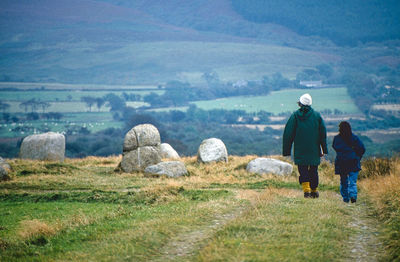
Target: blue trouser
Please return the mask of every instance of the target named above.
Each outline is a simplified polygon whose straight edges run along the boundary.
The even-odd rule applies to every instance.
[[[357,185],[358,171],[355,172],[350,172],[347,174],[340,174],[340,191],[344,202],[349,202],[350,198],[357,200]]]
[[[299,183],[301,184],[304,182],[310,182],[310,186],[312,190],[315,190],[318,186],[319,182],[318,171],[318,166],[308,165],[298,165],[298,170],[300,175],[299,178]]]

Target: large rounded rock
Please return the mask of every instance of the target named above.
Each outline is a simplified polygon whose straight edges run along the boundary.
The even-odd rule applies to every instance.
[[[134,150],[139,147],[148,146],[159,146],[161,141],[160,136],[158,129],[154,126],[150,124],[143,124],[133,127],[126,135],[124,141],[123,147],[123,151],[126,152]]]
[[[43,160],[54,161],[64,161],[65,151],[65,139],[64,135],[57,133],[51,132],[37,135],[32,135],[25,138],[22,142],[20,149],[20,158],[27,159]]]
[[[156,164],[162,161],[161,159],[159,146],[146,146],[144,147],[139,147],[136,149],[129,152],[124,153],[123,158],[121,162],[121,167],[124,172],[142,171],[148,166]]]
[[[170,177],[178,177],[183,176],[188,174],[187,170],[183,162],[177,161],[168,161],[166,162],[162,162],[155,165],[149,166],[145,169],[145,172],[150,174],[157,175],[164,175]]]
[[[248,164],[246,169],[248,172],[260,174],[260,175],[265,174],[287,175],[291,174],[293,170],[293,166],[291,164],[278,160],[270,158],[258,158],[254,160],[253,160]]]
[[[222,161],[224,162],[228,162],[228,155],[227,150],[225,144],[219,139],[215,138],[211,138],[209,139],[203,140],[203,141],[199,147],[198,151],[197,158],[198,161],[203,163],[218,162]]]
[[[161,157],[163,158],[172,159],[180,159],[179,155],[178,154],[171,145],[170,145],[166,143],[162,143],[160,146],[161,153]]]

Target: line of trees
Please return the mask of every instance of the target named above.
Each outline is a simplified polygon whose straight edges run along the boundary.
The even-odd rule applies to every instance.
[[[27,113],[29,108],[30,108],[31,113],[35,112],[39,109],[42,109],[42,112],[45,113],[45,110],[50,107],[51,104],[49,102],[41,101],[37,100],[33,98],[33,99],[28,100],[23,102],[19,104],[19,106],[22,110],[23,108],[26,114]]]

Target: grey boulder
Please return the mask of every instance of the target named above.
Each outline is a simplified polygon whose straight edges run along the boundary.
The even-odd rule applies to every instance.
[[[278,160],[270,158],[258,158],[248,163],[246,170],[251,173],[254,173],[262,175],[263,174],[289,175],[291,174],[293,170],[293,166],[291,164]]]
[[[168,161],[166,162],[162,162],[155,165],[149,166],[145,169],[145,173],[147,173],[155,175],[164,175],[170,177],[178,177],[183,176],[188,174],[187,170],[183,162],[177,161]]]
[[[7,171],[7,172],[11,171],[11,167],[1,156],[0,158],[0,167],[1,167]]]
[[[228,162],[228,155],[226,147],[222,140],[215,138],[211,138],[209,139],[203,140],[198,150],[197,159],[198,161],[203,163],[218,162]]]
[[[149,146],[159,146],[161,141],[160,136],[158,129],[154,126],[150,124],[143,124],[134,127],[125,135],[123,147],[123,151],[126,152],[134,150],[138,148],[138,147]]]
[[[64,135],[57,133],[51,132],[42,134],[34,135],[33,134],[23,139],[20,149],[19,157],[23,159],[45,160],[52,161],[58,161],[63,162],[65,154],[65,139]]]
[[[1,166],[0,167],[0,181],[2,181],[9,180],[10,178],[6,169]]]
[[[124,172],[142,171],[148,166],[156,164],[161,162],[161,158],[159,146],[146,146],[142,147],[139,147],[136,149],[129,152],[125,152],[123,155],[123,158],[121,162],[121,167]]]
[[[162,143],[160,146],[161,153],[161,157],[163,158],[172,159],[180,159],[179,155],[178,154],[171,145],[170,145],[166,143]]]

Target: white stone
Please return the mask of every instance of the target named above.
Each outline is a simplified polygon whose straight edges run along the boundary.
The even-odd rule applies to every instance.
[[[211,138],[209,139],[203,140],[203,141],[199,147],[198,151],[197,158],[198,161],[203,163],[218,162],[228,162],[228,155],[227,150],[225,144],[219,139],[215,138]]]
[[[293,166],[291,164],[278,160],[270,158],[258,158],[248,163],[246,170],[251,173],[256,173],[261,175],[264,174],[289,175],[291,174],[293,170]]]
[[[145,172],[148,173],[156,175],[164,175],[170,177],[178,177],[183,176],[188,174],[187,170],[183,162],[177,161],[169,161],[165,162],[162,162],[155,165],[149,166],[145,169]]]
[[[174,149],[172,146],[167,143],[162,143],[160,146],[161,152],[161,156],[162,158],[171,159],[180,159],[179,155],[178,154]]]
[[[52,132],[48,132],[43,134],[31,135],[25,138],[22,142],[20,149],[20,158],[25,159],[45,160],[52,161],[58,161],[63,162],[65,154],[65,139],[64,135],[57,133]]]

